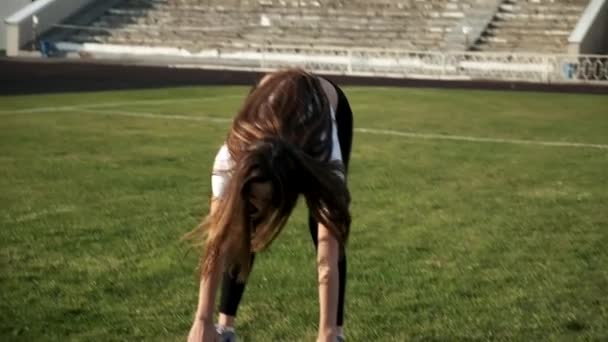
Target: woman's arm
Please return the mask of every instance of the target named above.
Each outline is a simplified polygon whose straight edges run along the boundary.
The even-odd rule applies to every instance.
[[[199,288],[199,297],[196,314],[196,319],[206,322],[213,322],[213,316],[215,300],[218,285],[221,274],[220,270],[222,269],[223,263],[220,260],[211,270],[209,276],[204,276],[201,280]]]
[[[223,256],[220,256],[215,264],[211,265],[211,269],[208,275],[202,276],[199,286],[199,294],[197,308],[193,324],[188,339],[189,342],[212,341],[216,341],[217,336],[213,322],[213,316],[215,300],[219,281],[221,277],[224,264],[223,260]],[[210,211],[212,215],[217,207],[217,202],[212,199]]]
[[[337,319],[339,286],[339,273],[338,268],[339,250],[339,244],[337,240],[323,224],[318,224],[318,240],[317,261],[319,289],[319,308],[320,310],[318,342],[335,341],[337,336]]]
[[[201,279],[199,289],[199,297],[196,315],[196,319],[204,321],[213,321],[213,316],[214,306],[217,289],[223,268],[223,257],[220,256],[215,264],[211,266],[211,270],[207,276],[202,276]],[[212,199],[210,207],[210,216],[214,213],[217,208],[217,201]]]

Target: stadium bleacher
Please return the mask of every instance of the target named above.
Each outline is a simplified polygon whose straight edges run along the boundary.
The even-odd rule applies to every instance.
[[[568,38],[589,1],[585,0],[508,0],[503,1],[494,17],[474,47],[475,50],[486,51],[528,52],[563,53],[567,52]]]
[[[239,51],[259,48],[264,46],[297,45],[303,47],[331,47],[392,48],[416,51],[487,51],[565,53],[567,49],[567,39],[588,2],[584,0],[410,0],[297,0],[115,0],[110,6],[86,22],[82,22],[83,13],[66,20],[64,30],[54,30],[51,39],[71,42],[181,48],[191,52],[219,49],[226,51]],[[463,38],[464,25],[474,34],[470,37]]]
[[[326,1],[274,1],[270,0],[248,1],[227,1],[175,0],[156,1],[126,0],[108,9],[99,17],[89,24],[90,28],[72,32],[68,40],[79,43],[92,42],[114,44],[181,47],[191,51],[198,51],[210,48],[239,49],[264,45],[282,45],[297,44],[301,46],[322,46],[392,48],[415,50],[444,50],[451,49],[449,33],[460,29],[459,24],[467,12],[482,0],[438,0],[422,1],[418,0]]]

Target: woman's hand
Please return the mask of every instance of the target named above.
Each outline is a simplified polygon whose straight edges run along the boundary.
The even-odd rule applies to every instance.
[[[321,330],[318,335],[317,342],[336,342],[337,340],[337,334],[335,330],[333,330],[325,331]]]
[[[219,341],[219,337],[216,331],[215,327],[212,322],[208,322],[198,319],[196,319],[193,324],[189,333],[188,337],[187,342],[215,342]]]

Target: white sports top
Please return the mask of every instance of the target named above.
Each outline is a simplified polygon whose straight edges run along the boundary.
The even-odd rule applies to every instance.
[[[212,175],[212,192],[214,197],[219,198],[223,196],[227,184],[230,178],[232,169],[234,165],[234,162],[231,157],[226,144],[224,144],[219,150],[214,160]],[[330,161],[337,161],[342,163],[342,155],[338,139],[337,126],[335,116],[335,111],[332,106],[330,110],[332,119],[332,149],[330,159]],[[343,177],[342,173],[340,176]]]

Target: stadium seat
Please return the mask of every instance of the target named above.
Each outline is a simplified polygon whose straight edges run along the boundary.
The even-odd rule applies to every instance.
[[[485,0],[236,0],[167,0],[159,1],[129,0],[118,3],[90,24],[94,29],[72,31],[68,40],[81,43],[88,42],[128,45],[179,47],[195,52],[207,49],[225,48],[246,49],[262,46],[285,45],[390,48],[404,48],[416,50],[464,50],[471,47],[476,50],[493,51],[529,51],[564,52],[567,38],[579,17],[587,1],[579,0],[509,0],[502,3],[496,12],[476,11],[476,7],[492,5],[492,11],[496,10],[495,1]],[[463,25],[475,26],[474,42],[466,43],[462,31]]]

